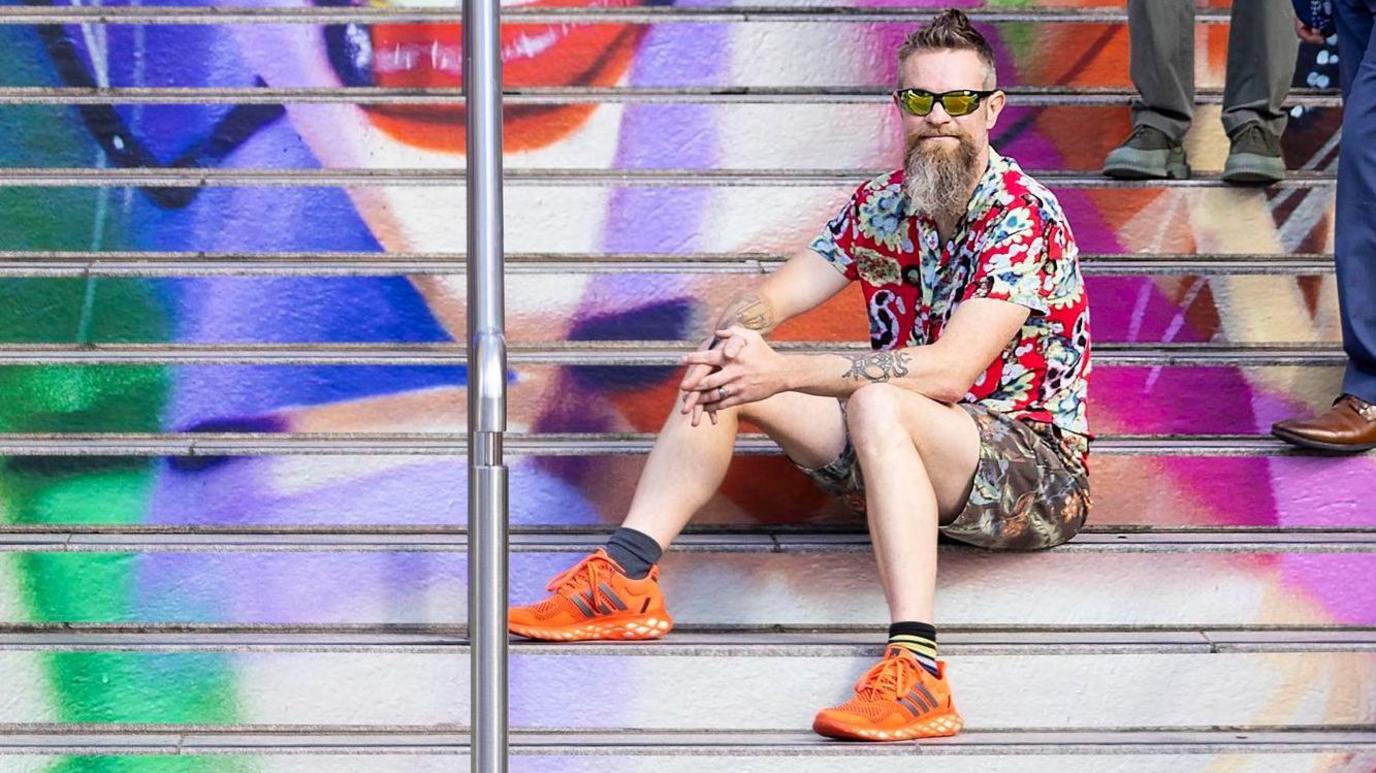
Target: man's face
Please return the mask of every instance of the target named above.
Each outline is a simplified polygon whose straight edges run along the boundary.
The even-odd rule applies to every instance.
[[[1001,91],[983,100],[974,112],[960,117],[952,117],[938,101],[926,116],[916,116],[900,110],[905,139],[905,167],[908,192],[919,211],[938,219],[954,217],[964,210],[969,189],[987,161],[988,137],[1004,104]],[[899,88],[919,88],[937,94],[965,89],[979,91],[988,89],[987,70],[975,52],[967,50],[935,50],[912,54],[900,66]]]
[[[937,151],[953,152],[962,138],[971,145],[982,158],[988,146],[989,132],[995,125],[1005,101],[1001,92],[984,99],[974,112],[962,117],[951,117],[939,103],[925,116],[916,116],[900,111],[908,153],[921,146],[929,152]],[[978,91],[988,89],[986,68],[975,52],[968,50],[936,50],[919,52],[910,56],[900,65],[899,88],[918,88],[937,93],[966,89]]]

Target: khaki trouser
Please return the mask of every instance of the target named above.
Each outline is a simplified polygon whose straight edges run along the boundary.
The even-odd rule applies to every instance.
[[[1229,135],[1246,123],[1259,121],[1278,137],[1283,132],[1286,118],[1282,106],[1295,70],[1298,42],[1294,26],[1294,12],[1291,0],[1233,0],[1222,121]],[[1195,0],[1128,0],[1131,75],[1141,97],[1133,103],[1134,124],[1156,127],[1177,142],[1182,141],[1192,121],[1195,96],[1194,82]]]

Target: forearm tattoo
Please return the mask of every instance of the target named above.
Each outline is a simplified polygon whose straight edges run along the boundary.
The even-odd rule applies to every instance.
[[[851,361],[851,368],[842,377],[860,381],[867,381],[871,383],[886,383],[892,378],[908,376],[910,355],[900,351],[894,352],[882,351],[862,355],[848,354],[839,355]]]
[[[763,333],[769,331],[774,325],[774,311],[769,303],[763,296],[753,293],[741,297],[730,305],[723,317],[723,328],[734,324]]]

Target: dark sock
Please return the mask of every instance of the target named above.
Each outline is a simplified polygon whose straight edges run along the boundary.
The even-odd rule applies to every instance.
[[[934,675],[938,675],[937,659],[937,633],[935,627],[927,623],[905,621],[891,623],[889,630],[889,645],[905,648],[913,653],[924,668]]]
[[[660,560],[663,550],[653,538],[635,529],[620,527],[612,534],[605,547],[610,557],[620,565],[630,579],[640,579],[646,576],[652,567]]]

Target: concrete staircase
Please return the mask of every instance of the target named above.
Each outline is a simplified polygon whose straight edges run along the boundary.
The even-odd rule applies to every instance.
[[[639,645],[512,643],[513,771],[867,771],[895,763],[949,771],[1369,771],[1376,767],[1376,469],[1371,458],[1326,459],[1291,450],[1263,434],[1270,421],[1331,399],[1341,371],[1329,237],[1337,103],[1328,82],[1297,90],[1292,101],[1307,111],[1285,140],[1293,177],[1270,191],[1225,188],[1216,178],[1227,145],[1216,122],[1226,11],[1200,12],[1201,111],[1189,150],[1200,175],[1191,182],[1120,184],[1096,176],[1104,153],[1128,132],[1123,9],[1035,0],[973,10],[998,35],[1013,102],[998,146],[1060,191],[1084,250],[1096,325],[1094,511],[1088,530],[1065,547],[1030,555],[943,548],[937,623],[968,733],[925,744],[831,744],[805,732],[816,708],[838,701],[876,653],[886,615],[863,528],[806,487],[762,437],[748,433],[727,486],[663,563],[677,630],[667,641]],[[464,394],[446,384],[190,426],[117,412],[40,414],[0,438],[10,489],[42,493],[0,530],[0,770],[450,771],[466,767],[467,665],[462,473]],[[696,334],[695,318],[776,265],[865,177],[891,163],[898,143],[883,81],[852,61],[882,61],[924,9],[781,5],[766,7],[510,8],[514,23],[634,23],[643,60],[679,50],[692,35],[736,52],[729,65],[681,55],[607,85],[557,85],[554,73],[510,84],[510,104],[550,119],[583,105],[623,128],[507,158],[512,364],[512,598],[537,597],[545,580],[597,544],[619,516],[671,393],[670,367]],[[245,297],[308,288],[285,302],[300,314],[332,314],[327,282],[410,277],[447,330],[463,330],[461,157],[350,154],[315,145],[320,167],[113,169],[22,164],[4,180],[11,187],[192,187],[250,197],[267,185],[346,189],[447,225],[379,236],[388,252],[321,250],[290,232],[262,234],[254,250],[223,240],[188,250],[9,248],[0,261],[16,304],[37,279],[140,289],[151,277]],[[462,366],[462,348],[447,343],[236,337],[189,323],[176,335],[20,339],[0,346],[0,366],[74,370],[111,383],[141,368],[166,368],[182,393],[253,390],[269,368],[337,368],[341,393],[387,369]],[[93,21],[238,25],[267,41],[287,26],[456,21],[453,9],[173,9],[5,7],[0,19],[13,24]],[[207,104],[285,102],[303,136],[315,131],[312,102],[454,103],[454,90],[344,89],[306,68],[271,72],[266,86],[112,91],[98,100]],[[864,340],[855,292],[779,331],[788,348]],[[76,104],[92,95],[26,83],[0,88],[0,102],[19,107]],[[121,504],[125,482],[154,491],[138,519]],[[811,46],[828,67],[779,66],[790,49]],[[110,500],[71,495],[75,481],[112,487]],[[704,126],[716,127],[714,153],[702,152]]]

